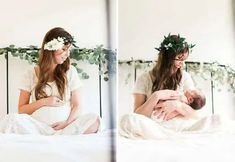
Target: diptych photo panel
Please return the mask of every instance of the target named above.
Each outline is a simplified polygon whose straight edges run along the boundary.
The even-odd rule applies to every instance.
[[[231,162],[235,160],[233,154],[235,147],[235,9],[235,0],[217,1],[193,1],[181,0],[171,1],[149,0],[141,1],[127,0],[53,0],[49,1],[27,0],[18,1],[14,0],[1,1],[0,9],[2,24],[0,30],[0,99],[0,157],[3,162],[128,162],[170,162],[174,161],[187,162],[213,162]]]

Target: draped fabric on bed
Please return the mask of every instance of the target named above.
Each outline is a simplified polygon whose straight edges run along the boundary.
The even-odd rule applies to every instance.
[[[231,120],[231,121],[225,119],[218,115],[213,115],[205,117],[199,117],[190,119],[178,118],[177,117],[173,119],[168,121],[156,122],[149,118],[144,116],[145,115],[136,114],[132,113],[134,114],[124,115],[122,118],[120,122],[119,131],[120,135],[131,139],[166,139],[172,136],[179,136],[183,133],[214,133],[218,132],[221,133],[226,133],[235,134],[235,121]]]
[[[213,162],[219,162],[223,161],[230,162],[235,161],[234,155],[235,143],[235,120],[227,120],[218,115],[213,115],[211,116],[185,120],[177,119],[167,122],[158,123],[142,115],[136,114],[130,114],[125,116],[120,120],[120,125],[118,141],[118,158],[120,162],[127,162],[131,161],[140,162],[146,161],[151,162],[170,162],[174,161],[183,162],[196,162],[200,161]]]
[[[80,116],[73,122],[62,130],[55,131],[51,126],[44,122],[35,119],[29,115],[25,114],[9,114],[4,117],[4,118],[0,119],[0,133],[4,133],[27,134],[49,135],[74,135],[83,134],[90,126],[96,122],[96,120],[100,120],[100,125],[99,130],[100,132],[103,127],[103,126],[100,118],[95,114],[88,114]]]

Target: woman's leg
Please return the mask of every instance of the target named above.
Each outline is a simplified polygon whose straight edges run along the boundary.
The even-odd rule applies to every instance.
[[[100,125],[100,120],[98,117],[95,122],[95,123],[92,124],[83,134],[97,133],[99,129]]]
[[[168,138],[168,136],[173,134],[174,132],[165,128],[158,123],[143,115],[133,113],[133,114],[124,115],[121,120],[119,126],[119,131],[120,135],[125,137],[128,138],[137,139],[135,138],[150,139],[161,139]]]
[[[37,134],[50,135],[54,133],[54,130],[44,123],[38,121],[34,119],[29,115],[25,114],[9,114],[0,120],[0,132],[2,133],[6,133],[25,134]]]
[[[58,133],[60,134],[67,135],[71,135],[86,134],[95,133],[99,131],[101,126],[101,119],[97,114],[89,113],[90,114],[79,115],[77,119],[70,124]]]

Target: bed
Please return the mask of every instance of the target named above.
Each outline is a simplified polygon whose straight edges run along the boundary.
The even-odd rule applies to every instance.
[[[136,140],[129,139],[122,137],[118,137],[118,151],[117,156],[118,162],[128,162],[132,161],[137,162],[200,162],[231,162],[235,161],[234,151],[235,149],[235,134],[226,134],[216,133],[214,134],[185,134],[180,137],[175,138],[175,137],[163,140],[140,140],[142,139]]]
[[[219,115],[215,115],[200,117],[193,119],[189,118],[185,119],[179,117],[162,123],[156,122],[142,115],[136,114],[131,114],[123,117],[119,125],[118,150],[118,162],[127,162],[131,161],[140,162],[146,161],[147,162],[196,162],[231,162],[235,161],[234,151],[235,149],[235,120],[228,119]],[[177,131],[173,130],[174,127],[168,128],[165,127],[167,123],[173,125],[177,128],[181,128]]]
[[[111,142],[110,138],[113,131],[107,130],[96,134],[82,135],[71,135],[67,136],[63,135],[48,136],[38,135],[34,135],[26,134],[28,135],[10,134],[0,134],[0,161],[5,162],[17,162],[15,161],[24,162],[110,162]]]

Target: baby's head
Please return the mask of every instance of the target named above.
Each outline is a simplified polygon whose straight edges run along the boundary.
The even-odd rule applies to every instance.
[[[201,109],[205,104],[206,103],[206,99],[205,96],[201,91],[197,90],[186,90],[184,93],[187,98],[189,105],[195,110]]]

